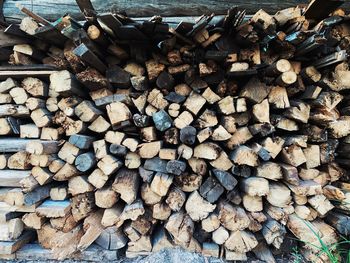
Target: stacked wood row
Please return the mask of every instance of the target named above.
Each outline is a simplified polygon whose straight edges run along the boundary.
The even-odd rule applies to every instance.
[[[271,15],[261,9],[248,20],[244,20],[245,11],[234,7],[221,19],[215,20],[213,15],[200,17],[195,23],[182,22],[175,26],[164,23],[159,15],[142,22],[137,22],[121,13],[97,14],[88,6],[79,1],[87,20],[80,24],[67,15],[51,23],[23,7],[19,8],[28,15],[19,25],[12,24],[2,31],[5,45],[1,46],[0,119],[0,208],[1,212],[0,253],[10,254],[37,237],[42,248],[51,249],[56,259],[67,258],[95,243],[106,249],[117,250],[124,248],[127,257],[133,257],[177,246],[209,256],[222,257],[227,260],[246,260],[249,252],[268,262],[275,262],[274,255],[291,248],[291,237],[299,239],[302,253],[309,260],[319,260],[328,255],[319,254],[321,244],[331,245],[337,242],[339,235],[349,234],[350,186],[348,171],[350,164],[350,73],[347,54],[349,50],[350,30],[349,17],[336,4],[321,12],[317,7],[318,1],[312,1],[309,6],[288,8]]]

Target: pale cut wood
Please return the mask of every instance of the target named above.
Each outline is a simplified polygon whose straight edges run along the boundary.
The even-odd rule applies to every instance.
[[[37,78],[30,77],[26,77],[22,82],[22,86],[31,96],[38,97],[46,97],[48,94],[48,85],[44,82]]]
[[[192,220],[197,221],[201,220],[207,217],[211,211],[212,212],[215,209],[216,205],[211,204],[202,198],[197,191],[193,191],[190,195],[187,200],[185,205],[185,209],[186,211],[192,219]]]
[[[79,175],[79,171],[72,165],[68,163],[64,163],[60,163],[57,168],[53,170],[52,166],[53,162],[48,169],[52,172],[53,172],[58,169],[53,178],[54,180],[59,181],[65,181],[74,176]],[[61,165],[63,164],[63,166]]]
[[[130,204],[125,205],[121,216],[123,220],[127,220],[130,219],[134,222],[137,218],[145,213],[145,211],[142,200],[140,199],[136,199],[135,201]]]
[[[324,216],[331,210],[334,208],[334,207],[328,199],[323,195],[317,195],[310,197],[308,200],[309,204],[317,211],[319,215],[323,217]]]
[[[101,169],[97,168],[88,176],[88,180],[90,184],[92,184],[95,188],[99,189],[103,187],[107,181],[109,177],[108,175],[105,175]]]
[[[24,229],[24,226],[22,220],[19,218],[13,218],[15,219],[11,219],[7,222],[1,224],[0,229],[0,240],[3,241],[11,241],[16,239],[19,238],[22,233]]]
[[[11,126],[7,119],[8,118],[0,118],[0,135],[9,135],[13,133]]]
[[[272,180],[276,181],[282,178],[282,173],[281,168],[277,163],[271,162],[264,162],[258,166],[256,172],[256,176],[261,177]]]
[[[17,88],[12,88],[9,93],[11,96],[14,102],[18,105],[24,105],[28,98],[28,95],[24,89],[19,87],[15,87]]]
[[[141,187],[141,197],[143,201],[144,201],[146,205],[153,205],[159,203],[161,200],[163,198],[151,190],[151,188],[149,184],[147,183],[143,183]]]
[[[42,185],[46,184],[51,181],[54,175],[54,174],[50,172],[47,168],[42,168],[38,166],[36,166],[32,168],[32,173],[33,177],[37,180],[40,185]]]
[[[87,100],[84,100],[74,108],[74,112],[77,117],[84,122],[93,122],[98,116],[102,114],[102,112],[96,108],[92,102]]]
[[[88,127],[88,129],[95,132],[100,133],[106,132],[110,127],[109,121],[108,123],[103,116],[98,116]]]
[[[67,199],[68,195],[68,191],[66,187],[64,186],[60,186],[56,187],[52,187],[50,190],[50,199],[54,201],[62,201],[66,199]]]
[[[333,243],[337,241],[336,234],[334,229],[322,221],[318,219],[312,222],[306,222],[302,220],[295,214],[291,214],[288,221],[287,226],[292,233],[301,240],[305,241],[305,246],[312,251],[319,251],[320,239],[325,245]],[[318,233],[316,235],[312,233]],[[310,228],[312,229],[310,232]]]
[[[238,146],[231,154],[230,159],[235,163],[239,165],[246,165],[251,166],[253,167],[258,166],[258,157],[256,153],[253,150],[246,146]]]
[[[37,127],[38,126],[40,128],[45,127],[51,124],[52,118],[49,111],[44,108],[45,109],[40,108],[31,112],[30,116],[33,121]]]
[[[165,196],[167,193],[173,181],[174,176],[169,174],[157,172],[154,176],[150,186],[152,191],[158,195],[161,196]]]
[[[227,147],[231,150],[236,146],[240,145],[246,142],[252,138],[253,138],[253,136],[247,127],[241,127],[243,128],[238,128],[227,142]]]
[[[30,164],[34,166],[38,166],[43,168],[47,168],[50,167],[51,164],[58,161],[57,155],[53,154],[47,155],[49,154],[31,154],[29,158]],[[51,173],[50,169],[49,170]]]
[[[27,226],[27,227],[32,228],[37,230],[41,228],[44,223],[46,219],[43,217],[38,216],[36,213],[26,213],[22,218],[23,223]]]
[[[30,169],[31,165],[30,166],[29,155],[28,153],[23,151],[20,151],[10,156],[7,163],[9,169],[23,170]]]
[[[79,154],[80,153],[80,149],[77,147],[76,147],[68,142],[65,142],[61,148],[58,153],[58,157],[70,164],[73,164],[76,158]]]
[[[95,200],[96,206],[100,207],[101,208],[110,208],[115,204],[116,204],[119,199],[119,194],[114,191],[111,187],[106,186],[102,188],[95,191]]]
[[[298,166],[306,162],[307,161],[303,152],[301,148],[295,145],[291,145],[293,146],[285,147],[282,151],[281,156],[284,161],[288,164],[295,166]]]
[[[220,227],[220,221],[217,214],[215,212],[210,214],[209,215],[209,216],[201,221],[201,226],[203,230],[209,233],[214,231]]]
[[[251,232],[246,231],[242,230],[244,231],[239,231],[231,232],[230,236],[229,237],[224,244],[227,249],[236,251],[241,253],[245,253],[252,250],[254,248],[258,245],[258,242],[255,237]]]
[[[6,169],[7,165],[7,162],[8,160],[11,155],[9,154],[1,154],[0,157],[0,170],[2,170]]]
[[[252,109],[252,113],[254,117],[257,121],[261,123],[270,122],[269,111],[270,113],[269,105],[269,101],[266,99],[261,102],[262,103],[256,104],[254,105]]]
[[[45,127],[44,126],[41,130],[41,134],[40,139],[43,140],[51,141],[52,140],[56,140],[60,139],[60,136],[64,131],[60,129]]]
[[[258,196],[253,196],[246,194],[242,196],[242,203],[245,209],[250,212],[258,212],[263,210],[263,204],[262,197]]]
[[[121,168],[123,164],[122,163],[120,160],[110,155],[107,155],[101,159],[97,164],[97,167],[100,168],[105,175],[110,175],[115,172]]]
[[[85,95],[78,82],[75,78],[74,75],[67,71],[68,70],[64,70],[62,71],[58,71],[50,75],[50,89],[51,89],[55,92],[61,95],[73,95],[75,94],[84,97]]]
[[[137,194],[137,190],[139,187],[139,176],[137,172],[134,170],[122,169],[117,173],[116,178],[112,185],[112,189],[118,193],[120,194],[121,199],[122,199],[128,204],[130,204],[136,200]]]
[[[156,204],[152,207],[152,217],[155,219],[159,220],[163,220],[164,221],[168,219],[171,214],[171,210],[169,206],[165,203],[164,202],[160,202]]]
[[[113,226],[114,224],[118,229],[124,223],[124,219],[122,217],[122,213],[124,209],[124,205],[119,202],[111,208],[108,208],[104,210],[103,216],[101,220],[101,224],[105,227]]]
[[[71,231],[66,233],[59,231],[55,229],[49,224],[45,224],[41,229],[37,231],[39,243],[45,248],[50,249],[53,253],[55,259],[61,260],[72,255],[76,251],[78,243],[80,239],[83,234],[82,226],[80,225],[76,227]]]
[[[44,154],[53,154],[58,152],[60,148],[60,142],[58,141],[45,141],[45,142],[37,140],[31,140],[33,141],[28,141],[28,142],[25,149],[28,153],[39,155]]]
[[[270,182],[269,185],[269,192],[266,197],[267,201],[272,205],[279,207],[286,207],[291,204],[292,199],[291,192],[288,188],[288,187],[283,184],[279,182]]]
[[[102,232],[104,228],[101,224],[101,220],[103,215],[103,210],[100,210],[96,212],[91,214],[86,218],[85,218],[83,227],[85,232],[83,236],[81,238],[78,244],[77,249],[79,250],[83,250],[90,246],[99,236]]]
[[[87,177],[88,176],[75,176],[71,178],[70,178],[68,182],[68,192],[73,196],[93,191],[94,189],[94,187],[88,182]]]
[[[95,154],[95,156],[97,159],[101,159],[106,156],[107,156],[107,148],[105,140],[96,140],[98,141],[93,141],[93,146]]]
[[[300,180],[300,182],[298,185],[294,185],[288,184],[288,186],[293,193],[302,196],[310,196],[320,194],[322,194],[322,185],[312,180]]]
[[[247,178],[244,178],[241,182],[241,187],[244,192],[252,196],[264,196],[268,194],[269,192],[269,182],[265,178],[255,177],[251,177]]]
[[[246,229],[250,224],[250,221],[248,216],[244,209],[240,207],[231,205],[230,203],[226,202],[222,202],[218,204],[219,214],[219,219],[221,224],[227,229],[231,231],[234,231]]]
[[[114,102],[106,106],[107,113],[111,123],[112,127],[115,128],[123,122],[128,120],[131,119],[131,113],[129,109],[124,103],[120,102]]]
[[[20,138],[37,138],[37,140],[40,136],[40,132],[41,132],[39,127],[38,127],[34,124],[23,124],[25,125],[20,125]]]
[[[213,143],[204,143],[197,145],[194,149],[194,151],[193,156],[197,158],[201,158],[210,160],[214,160],[218,158],[219,155],[222,150],[217,144]]]

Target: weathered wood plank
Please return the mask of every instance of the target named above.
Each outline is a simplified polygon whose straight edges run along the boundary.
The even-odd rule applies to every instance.
[[[19,249],[27,243],[34,239],[36,235],[35,236],[35,232],[31,231],[28,231],[24,233],[16,240],[14,241],[1,241],[0,244],[0,254],[11,254],[18,250]]]
[[[0,170],[0,186],[3,187],[21,187],[21,180],[26,178],[30,176],[31,175],[31,171],[29,170]]]
[[[2,153],[9,152],[14,152],[25,151],[28,143],[34,141],[40,141],[40,140],[25,139],[19,138],[1,138],[0,141],[0,152],[4,152]],[[45,148],[49,143],[50,145],[50,141],[41,141],[43,145]]]
[[[193,1],[179,0],[180,1],[152,0],[148,1],[146,5],[142,0],[129,1],[119,0],[91,0],[92,3],[97,12],[101,13],[115,10],[125,11],[128,15],[133,17],[148,16],[159,14],[163,16],[195,16],[212,13],[221,14],[225,14],[228,8],[237,5],[247,10],[248,15],[254,13],[261,8],[266,10],[272,14],[281,9],[286,8],[300,4],[306,4],[307,1],[286,0],[286,1],[271,0],[255,1],[233,0],[221,0],[217,1],[213,0],[197,0]],[[69,10],[70,15],[76,19],[82,19],[84,18],[75,1],[71,0],[59,0],[52,2],[41,0],[32,1],[30,0],[7,0],[4,4],[4,15],[7,20],[16,19],[25,17],[16,7],[16,3],[21,4],[37,14],[48,20],[52,21],[58,19],[62,14],[62,10]],[[350,3],[346,3],[343,7],[349,10]],[[59,9],[55,8],[60,5]]]

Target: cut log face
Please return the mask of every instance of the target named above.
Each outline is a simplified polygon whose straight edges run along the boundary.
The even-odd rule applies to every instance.
[[[192,219],[192,220],[197,221],[201,220],[207,217],[211,211],[212,212],[215,209],[216,205],[213,205],[206,201],[201,197],[197,191],[194,191],[194,192],[190,194],[185,205],[186,212],[187,212]]]

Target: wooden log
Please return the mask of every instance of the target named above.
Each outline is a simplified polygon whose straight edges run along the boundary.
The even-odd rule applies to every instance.
[[[76,158],[79,154],[80,153],[80,149],[77,147],[76,147],[68,142],[65,142],[61,149],[60,149],[58,153],[58,157],[70,164],[73,164]]]
[[[121,230],[116,227],[109,227],[105,229],[104,229],[100,235],[96,240],[95,242],[100,246],[105,249],[110,250],[117,250],[123,248],[127,243],[127,239],[125,235]]]
[[[37,140],[32,140],[34,141],[28,141],[28,142],[25,149],[28,153],[40,155],[43,154],[53,154],[58,152],[60,147],[60,142],[56,141],[47,141],[45,142]]]
[[[57,168],[59,169],[55,174],[53,178],[57,181],[65,181],[74,176],[79,175],[79,171],[72,165],[68,163],[63,163],[63,167],[61,163]],[[52,173],[52,165],[50,165],[49,169]],[[57,169],[53,169],[56,170],[57,170]]]
[[[75,176],[71,178],[70,178],[68,182],[68,192],[73,196],[93,191],[94,189],[94,187],[88,182],[87,177],[88,176]]]
[[[115,180],[112,185],[112,189],[118,193],[120,194],[120,198],[126,202],[128,204],[130,204],[136,200],[137,196],[137,191],[139,187],[139,180],[138,173],[134,170],[125,169],[121,169],[117,174]]]
[[[165,173],[157,172],[154,176],[150,186],[152,191],[160,196],[165,196],[167,193],[173,181],[173,176]]]
[[[229,237],[224,244],[226,248],[232,250],[237,251],[241,253],[245,253],[252,250],[254,248],[258,245],[258,242],[255,237],[251,232],[246,231],[242,230],[244,231],[236,231],[231,233]]]
[[[23,223],[27,226],[27,227],[32,228],[37,230],[41,228],[45,221],[45,218],[43,217],[38,216],[36,213],[26,213],[22,218]]]
[[[9,104],[3,104],[1,105],[0,106],[0,117],[6,117],[10,116],[17,117],[28,117],[30,113],[29,114],[29,109],[25,106],[21,105]]]
[[[32,168],[32,173],[33,177],[37,180],[40,185],[43,185],[49,183],[52,179],[54,175],[53,173],[52,173],[46,168],[43,169],[43,168],[37,166]]]
[[[105,209],[101,222],[101,224],[105,227],[113,226],[114,225],[118,228],[124,223],[124,219],[121,217],[124,207],[125,206],[120,203],[117,203],[116,205],[111,208],[109,208]]]
[[[0,240],[3,241],[11,241],[15,240],[20,237],[24,229],[24,226],[22,220],[19,218],[13,218],[15,219],[10,219],[9,221],[2,224],[1,225],[1,233]]]
[[[65,200],[68,196],[68,191],[66,187],[64,186],[59,186],[57,187],[52,187],[50,190],[50,199],[54,201],[61,201]]]
[[[1,178],[0,182],[1,187],[21,187],[21,181],[31,175],[31,171],[27,171],[25,170],[21,171],[9,170],[0,170],[0,178]]]
[[[45,224],[38,232],[38,238],[39,242],[44,248],[51,249],[54,255],[54,258],[59,259],[63,259],[70,256],[76,251],[77,245],[80,239],[83,234],[82,226],[80,225],[76,227],[71,231],[66,233],[59,231],[55,229],[49,224]]]
[[[187,200],[185,206],[185,208],[187,212],[192,219],[192,220],[197,221],[201,220],[207,217],[211,211],[212,212],[215,209],[216,205],[213,205],[206,201],[201,197],[197,191],[193,191],[190,195]]]
[[[73,197],[72,197],[71,201],[71,205],[72,209],[71,212],[75,221],[77,222],[82,219],[86,217],[92,211],[95,206],[94,200],[94,196],[92,192],[87,192],[89,193],[80,194]]]
[[[10,205],[23,206],[30,206],[35,204],[49,197],[50,187],[50,185],[46,185],[44,186],[38,187],[32,190],[31,192],[25,193],[22,192],[21,189],[16,189],[16,188],[8,192],[5,198],[5,202]]]
[[[97,190],[95,193],[95,200],[96,206],[100,207],[101,208],[110,208],[115,204],[116,204],[119,199],[119,195],[110,187],[106,186],[102,188]]]
[[[101,220],[103,215],[103,211],[99,209],[99,211],[90,214],[88,217],[84,219],[84,223],[83,227],[85,232],[84,234],[79,241],[77,248],[79,250],[83,250],[90,246],[100,235],[102,232],[104,228],[101,224]]]
[[[91,169],[95,166],[96,162],[95,156],[93,152],[89,152],[82,154],[78,155],[74,162],[75,165],[78,170],[82,172],[85,172]]]
[[[61,95],[77,95],[83,97],[85,96],[84,92],[81,90],[78,82],[72,74],[66,70],[62,70],[64,71],[59,71],[54,73],[50,75],[50,89],[57,93]]]
[[[69,137],[69,143],[70,143],[75,146],[79,148],[80,149],[89,149],[92,145],[93,140],[94,142],[94,137],[85,135],[77,134],[75,134]]]
[[[348,235],[349,231],[349,225],[348,220],[349,222],[349,217],[340,213],[334,212],[330,212],[325,219],[327,223],[328,223],[339,231],[340,234],[344,235]]]

